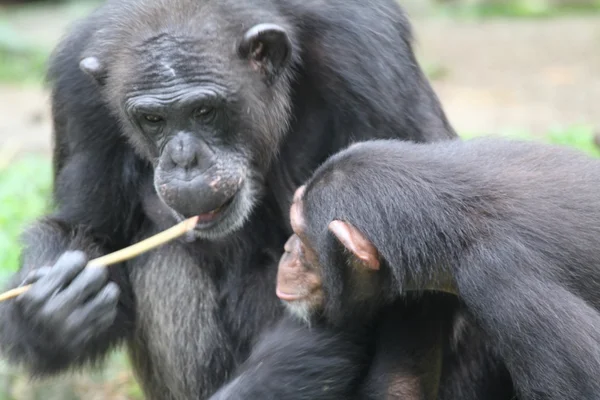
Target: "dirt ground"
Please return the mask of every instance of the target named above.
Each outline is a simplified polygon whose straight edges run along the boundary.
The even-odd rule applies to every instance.
[[[424,64],[443,69],[445,73],[433,82],[452,123],[459,132],[501,133],[508,130],[521,129],[542,133],[550,128],[578,124],[585,124],[600,128],[600,17],[565,17],[560,19],[540,20],[490,20],[483,22],[434,18],[413,18],[417,50]],[[1,85],[0,90],[0,146],[17,146],[27,151],[48,151],[50,147],[50,125],[48,93],[42,89]],[[37,38],[51,45],[58,40],[68,22],[63,19],[50,17],[46,13],[43,24],[30,17],[14,24],[28,37]]]
[[[425,60],[436,62],[449,71],[445,79],[435,81],[434,85],[452,122],[459,132],[477,132],[494,133],[517,129],[523,129],[542,134],[550,128],[578,124],[585,124],[600,128],[600,17],[579,17],[548,20],[507,20],[481,23],[448,21],[417,21],[415,25],[419,49]]]

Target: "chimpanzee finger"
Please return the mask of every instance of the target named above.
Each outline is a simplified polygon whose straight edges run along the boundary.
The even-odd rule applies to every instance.
[[[84,332],[92,325],[99,329],[107,329],[112,323],[116,314],[117,306],[120,294],[120,290],[117,284],[113,282],[109,282],[97,295],[82,306],[72,312],[65,321],[64,328],[68,335],[80,336],[79,332]],[[106,316],[112,317],[112,319],[109,318],[107,325],[99,324],[99,322],[106,322]]]
[[[33,284],[30,289],[16,298],[17,303],[20,305],[25,313],[30,315],[36,312],[47,300],[75,277],[84,268],[87,263],[87,257],[83,252],[77,251],[65,252],[50,269],[50,271]]]
[[[85,268],[81,273],[74,278],[68,286],[46,302],[39,312],[39,317],[47,321],[46,323],[54,324],[64,322],[67,317],[84,303],[90,296],[94,296],[104,286],[108,279],[108,272],[106,268]]]
[[[112,309],[112,310],[99,316],[91,322],[79,326],[80,330],[76,332],[71,332],[70,334],[73,339],[71,345],[77,348],[84,346],[87,342],[105,332],[110,328],[117,316],[117,309]]]
[[[29,285],[37,281],[41,278],[46,275],[51,271],[51,267],[47,266],[30,271],[22,282],[20,286],[24,286]]]

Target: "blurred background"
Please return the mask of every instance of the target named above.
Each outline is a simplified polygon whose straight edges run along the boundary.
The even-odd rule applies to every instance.
[[[599,156],[597,145],[600,128],[600,0],[400,0],[409,13],[415,30],[417,53],[439,96],[454,127],[465,138],[483,134],[497,134],[574,146]],[[48,96],[44,83],[45,62],[53,47],[74,20],[88,13],[101,2],[97,0],[48,1],[32,0],[0,0],[0,284],[17,268],[19,252],[17,236],[24,225],[47,210],[51,183],[50,142],[51,129]],[[50,382],[32,382],[23,374],[0,363],[0,400],[97,400],[129,400],[142,398],[130,372],[123,354],[117,353],[109,361],[106,370],[75,374]]]

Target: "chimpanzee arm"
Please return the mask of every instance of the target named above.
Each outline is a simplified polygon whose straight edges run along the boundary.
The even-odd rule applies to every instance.
[[[600,315],[581,298],[558,280],[555,266],[516,243],[506,245],[496,242],[492,246],[473,248],[455,273],[460,295],[477,322],[491,339],[491,344],[496,347],[512,376],[518,391],[525,398],[540,398],[556,400],[599,399],[600,389]]]
[[[21,296],[0,303],[0,347],[9,360],[26,366],[33,374],[44,375],[59,372],[71,366],[78,366],[90,361],[98,361],[107,350],[126,335],[133,319],[129,285],[122,267],[114,266],[109,269],[84,269],[87,260],[106,253],[124,244],[126,221],[133,219],[131,208],[125,201],[135,202],[135,195],[126,198],[131,189],[118,192],[118,186],[122,184],[118,174],[119,164],[95,155],[76,153],[65,162],[58,174],[55,184],[55,195],[58,208],[53,214],[38,221],[25,232],[22,267],[12,280],[8,289],[24,283],[33,283],[32,288]],[[63,254],[68,250],[80,250],[81,252]]]
[[[308,327],[286,315],[283,320],[265,335],[253,349],[251,356],[240,368],[233,380],[212,396],[210,400],[244,400],[249,399],[278,400],[282,399],[309,400],[334,400],[354,398],[366,365],[366,347],[344,332],[333,332],[321,326]]]
[[[454,316],[452,331],[448,338],[447,349],[444,361],[444,366],[440,385],[439,400],[513,400],[517,398],[511,377],[503,362],[498,355],[489,339],[479,328],[472,323],[470,315],[462,307]]]
[[[397,301],[381,310],[377,318],[378,322],[375,329],[371,329],[370,333],[375,339],[375,351],[365,381],[360,390],[359,400],[377,400],[381,399],[398,400],[429,400],[438,399],[439,386],[442,372],[442,360],[446,339],[449,335],[453,318],[453,311],[456,305],[455,299],[450,296],[422,296],[418,295]]]
[[[23,267],[10,282],[7,289],[31,282],[37,283],[27,293],[17,298],[0,303],[0,345],[3,352],[12,362],[23,364],[38,376],[61,371],[69,366],[99,359],[117,340],[125,334],[133,307],[127,299],[129,295],[124,270],[116,266],[107,269],[83,270],[87,260],[104,253],[101,248],[90,241],[84,234],[75,232],[70,234],[61,228],[56,221],[46,220],[38,223],[28,231],[28,249],[23,258]],[[77,249],[85,252],[66,253],[61,257],[61,252],[68,249]],[[55,290],[65,284],[69,285],[55,295]]]

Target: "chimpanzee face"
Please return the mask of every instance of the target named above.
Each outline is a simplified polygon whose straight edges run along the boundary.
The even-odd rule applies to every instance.
[[[278,269],[276,293],[292,313],[304,320],[309,320],[314,316],[325,311],[326,317],[332,321],[351,313],[353,304],[368,303],[378,296],[380,259],[377,250],[360,232],[349,223],[337,220],[325,222],[324,229],[329,231],[345,250],[336,257],[325,257],[332,255],[325,252],[340,252],[339,246],[335,247],[319,246],[314,239],[315,232],[324,231],[320,227],[308,226],[306,215],[310,210],[306,209],[303,197],[305,190],[304,186],[296,191],[290,213],[291,224],[294,232],[285,245],[285,252],[281,258]],[[339,262],[330,263],[331,259]]]
[[[269,165],[279,146],[289,119],[289,82],[282,76],[290,58],[291,44],[285,29],[273,24],[260,24],[248,30],[243,37],[227,40],[217,33],[199,38],[161,32],[124,51],[104,73],[102,62],[94,57],[86,57],[80,64],[82,69],[102,82],[106,74],[104,86],[113,109],[120,115],[125,134],[140,155],[154,165],[154,184],[157,194],[179,220],[197,215],[200,219],[195,231],[197,236],[209,239],[222,237],[241,227],[249,216],[261,192]]]

